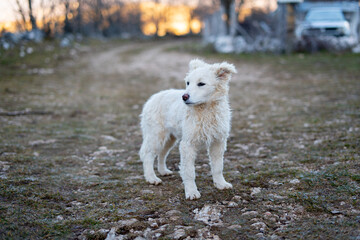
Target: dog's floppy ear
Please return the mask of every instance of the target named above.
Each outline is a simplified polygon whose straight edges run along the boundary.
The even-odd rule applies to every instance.
[[[237,73],[237,72],[233,64],[230,64],[226,62],[222,62],[221,64],[214,64],[215,69],[215,73],[216,77],[220,80],[226,80],[230,79],[231,75]]]
[[[199,59],[194,59],[190,61],[189,66],[189,70],[190,72],[200,67],[206,66],[207,64],[203,61]]]

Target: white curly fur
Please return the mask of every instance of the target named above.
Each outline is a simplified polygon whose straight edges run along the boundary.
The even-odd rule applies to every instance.
[[[139,153],[143,164],[145,180],[154,185],[160,184],[162,180],[156,176],[154,169],[154,161],[157,156],[158,162],[158,172],[162,175],[168,175],[173,173],[166,166],[166,158],[169,152],[178,139],[180,142],[179,149],[181,154],[180,173],[185,189],[185,194],[186,198],[191,200],[199,198],[200,194],[195,183],[195,162],[197,150],[205,143],[209,155],[214,185],[219,189],[225,189],[232,188],[231,184],[225,181],[223,174],[223,155],[226,148],[226,142],[229,134],[230,128],[231,113],[228,101],[228,83],[231,79],[231,75],[236,72],[235,67],[231,64],[225,62],[218,64],[208,64],[196,58],[189,63],[189,71],[185,79],[186,86],[186,90],[174,90],[174,89],[162,91],[154,95],[145,103],[141,116],[141,125],[143,136],[143,142]],[[188,99],[183,100],[183,94],[189,95]]]

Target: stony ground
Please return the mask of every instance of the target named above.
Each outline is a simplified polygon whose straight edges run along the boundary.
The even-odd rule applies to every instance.
[[[53,43],[16,49],[9,53],[0,52],[0,239],[9,239],[195,239],[360,239],[360,55],[322,53],[315,55],[298,54],[286,56],[254,55],[217,55],[207,50],[199,50],[197,42],[163,42],[121,42],[76,44],[72,49],[58,49]],[[178,173],[179,155],[175,148],[168,158],[168,167],[176,172],[173,176],[163,177],[164,183],[158,187],[146,184],[142,176],[142,166],[137,153],[142,142],[138,116],[146,99],[159,90],[182,87],[189,60],[197,57],[211,63],[225,60],[235,64],[238,71],[231,83],[230,99],[233,111],[232,131],[225,157],[225,178],[234,185],[234,190],[218,191],[212,185],[208,158],[203,150],[196,163],[197,183],[202,196],[198,201],[185,201],[183,187]],[[32,52],[23,58],[18,57],[20,51]]]

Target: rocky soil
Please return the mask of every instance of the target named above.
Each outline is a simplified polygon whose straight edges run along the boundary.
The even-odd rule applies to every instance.
[[[358,55],[330,54],[278,56],[262,55],[219,55],[197,49],[198,42],[161,41],[157,42],[117,42],[79,46],[66,50],[49,47],[34,48],[34,52],[22,58],[2,53],[0,69],[0,178],[0,239],[9,239],[175,239],[360,239],[360,71],[360,59]],[[235,186],[233,190],[219,191],[212,184],[208,159],[205,150],[201,152],[196,162],[197,182],[202,198],[196,201],[185,200],[183,188],[178,172],[179,160],[178,149],[174,149],[168,159],[168,167],[176,173],[172,176],[162,177],[164,184],[157,186],[148,185],[142,177],[142,166],[137,153],[142,142],[138,116],[146,99],[156,92],[167,88],[182,88],[189,61],[194,58],[201,58],[211,63],[225,60],[234,64],[238,71],[231,81],[230,100],[233,111],[232,129],[224,164],[225,178]]]

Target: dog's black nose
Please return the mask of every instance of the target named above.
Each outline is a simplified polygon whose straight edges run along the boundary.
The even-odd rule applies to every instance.
[[[189,94],[184,94],[182,97],[183,101],[187,101],[189,98],[190,97]]]

